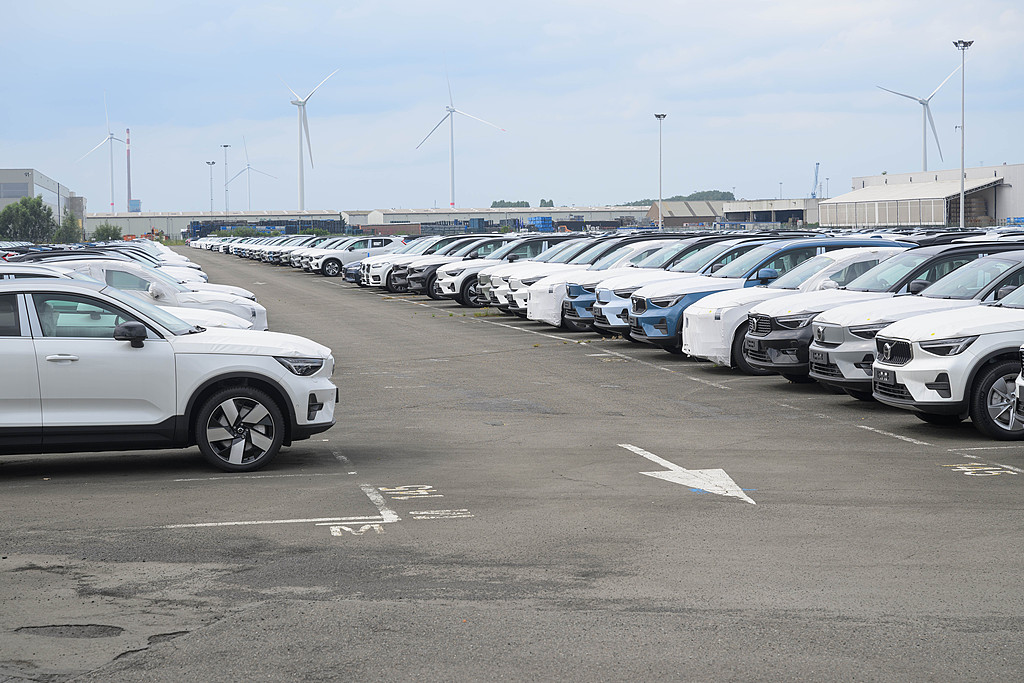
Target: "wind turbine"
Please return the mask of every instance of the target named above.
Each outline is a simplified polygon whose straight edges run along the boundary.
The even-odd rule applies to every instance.
[[[449,123],[450,133],[450,152],[449,156],[450,168],[450,208],[455,209],[455,171],[454,148],[454,122],[455,114],[460,114],[495,128],[503,132],[507,132],[503,128],[472,115],[456,109],[454,106],[450,82],[448,80],[449,100],[449,105],[445,107],[446,111],[445,115],[416,147],[418,150],[426,141],[447,119]]]
[[[305,98],[301,97],[285,83],[286,86],[296,99],[290,102],[298,107],[298,210],[304,210],[304,181],[303,134],[305,130],[305,137],[309,152],[311,168],[313,166],[312,153],[305,106],[309,98],[330,78],[341,68],[334,71],[321,81]]]
[[[79,162],[106,143],[110,144],[110,182],[111,194],[110,209],[111,213],[115,213],[114,190],[114,162],[113,143],[115,140],[119,142],[125,143],[125,141],[118,138],[113,134],[110,128],[106,97],[104,93],[104,107],[107,130],[107,135],[104,139],[88,152],[77,160]]]
[[[254,171],[274,179],[277,179],[277,177],[254,168],[250,165],[247,149],[247,144],[243,135],[243,145],[245,152],[246,162],[246,166],[233,176],[228,182],[228,184],[240,176],[243,172],[246,173],[247,197],[248,198],[247,211],[251,211],[251,191],[250,187],[251,179],[251,172]]]
[[[926,98],[921,98],[907,94],[888,89],[877,85],[880,89],[918,102],[923,106],[922,115],[922,170],[927,172],[927,133],[928,125],[930,124],[936,143],[940,158],[942,160],[941,148],[930,109],[930,101],[941,88],[960,68],[958,65],[951,74]]]

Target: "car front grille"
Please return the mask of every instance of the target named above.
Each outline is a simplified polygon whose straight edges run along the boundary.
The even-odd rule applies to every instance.
[[[812,362],[810,365],[810,372],[822,376],[828,377],[843,378],[843,374],[837,365],[829,363],[816,363]]]
[[[770,363],[770,360],[766,350],[762,350],[744,349],[743,352],[746,356],[748,358],[752,360],[764,363]]]
[[[911,344],[906,341],[888,339],[875,337],[877,355],[876,359],[885,364],[898,366],[908,364],[913,357]]]
[[[767,336],[771,330],[771,317],[764,315],[752,315],[748,317],[748,333],[757,336]]]
[[[607,325],[609,324],[609,319],[600,312],[594,311],[594,319],[596,323]]]
[[[631,300],[631,305],[633,313],[642,313],[646,312],[647,308],[646,303],[646,299],[641,297],[633,297]]]
[[[905,385],[899,383],[891,384],[882,384],[878,382],[873,382],[873,392],[882,396],[899,400],[912,401],[913,397]]]

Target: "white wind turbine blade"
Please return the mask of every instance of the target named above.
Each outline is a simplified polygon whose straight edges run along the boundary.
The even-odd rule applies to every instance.
[[[926,102],[918,97],[902,93],[879,86],[875,86],[883,90],[918,102],[923,104]]]
[[[227,182],[226,184],[230,184],[233,180],[237,178],[243,173],[244,173],[249,170],[248,164],[246,167],[241,169],[238,173],[234,174]]]
[[[924,101],[930,101],[942,86],[952,78],[955,73],[960,70],[959,64],[950,75],[941,83],[935,89]]]
[[[247,170],[250,170],[257,173],[264,175],[273,179],[277,179],[277,177],[270,174],[262,171],[255,168],[247,168]]]
[[[88,152],[78,159],[77,161],[80,161],[85,158],[105,144],[111,136],[107,135],[109,136],[104,137],[102,141],[95,146]]]
[[[485,124],[493,127],[503,132],[507,132],[506,130],[494,124],[467,113],[460,110],[455,109],[453,112],[458,113]]]
[[[281,80],[288,90],[292,93],[296,100],[301,100],[301,97],[292,89],[288,85],[282,78]]]
[[[940,160],[944,161],[942,155],[941,148],[937,134],[936,127],[928,103],[924,103],[924,109],[927,115],[927,118],[931,127],[938,151],[940,156]]]
[[[330,78],[338,72],[341,68],[338,68],[326,77],[314,88],[310,92],[303,100],[303,102],[309,99],[312,95],[318,89]]]
[[[416,147],[417,150],[447,119],[451,116],[451,112],[448,112],[435,126]]]
[[[245,138],[245,136],[243,136],[243,146],[245,154],[246,162],[246,166],[248,167],[250,162],[249,159],[247,149],[247,144]]]
[[[309,159],[311,168],[314,167],[313,159],[312,155],[311,144],[308,126],[308,119],[307,119],[305,106],[301,106],[302,114],[302,124],[309,154]]]

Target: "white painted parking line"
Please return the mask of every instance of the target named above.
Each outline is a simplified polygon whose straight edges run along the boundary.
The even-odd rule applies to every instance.
[[[210,481],[238,480],[247,479],[271,479],[282,478],[305,477],[325,477],[338,476],[342,473],[332,472],[334,473],[315,473],[293,474],[275,474],[253,475],[243,475],[237,474],[197,478],[182,478],[170,480],[175,483]]]
[[[442,510],[420,511],[413,511],[409,513],[413,518],[418,520],[439,519],[470,518],[474,516],[466,509],[458,509],[456,510]]]
[[[864,425],[858,425],[859,428],[874,432],[875,433],[918,445],[927,446],[933,446],[933,444],[908,437],[878,429]]]
[[[731,478],[723,469],[709,469],[689,470],[636,446],[629,444],[619,444],[619,446],[666,468],[669,471],[649,472],[640,472],[645,475],[698,489],[709,493],[738,498],[752,504],[757,505]]]

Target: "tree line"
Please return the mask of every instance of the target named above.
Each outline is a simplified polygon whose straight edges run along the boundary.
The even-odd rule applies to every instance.
[[[41,195],[36,197],[22,197],[18,202],[10,204],[0,210],[0,240],[25,241],[38,244],[45,243],[76,243],[84,240],[83,230],[78,219],[66,208],[58,224],[51,208],[43,203]],[[116,226],[105,223],[95,228],[93,239],[99,241],[121,239],[121,230]]]

